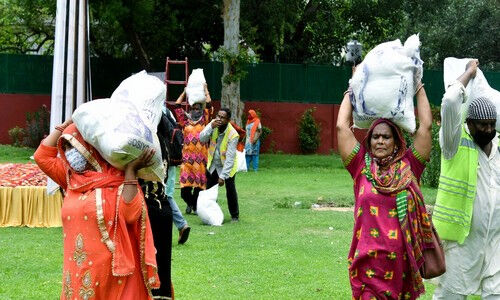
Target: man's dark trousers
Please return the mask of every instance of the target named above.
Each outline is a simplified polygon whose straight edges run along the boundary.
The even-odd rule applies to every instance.
[[[232,218],[239,218],[238,196],[235,185],[235,174],[234,176],[226,179],[224,184],[226,189],[226,193],[228,205],[228,208]],[[207,170],[207,189],[212,187],[217,184],[218,184],[218,180],[219,176],[216,169],[211,175]]]

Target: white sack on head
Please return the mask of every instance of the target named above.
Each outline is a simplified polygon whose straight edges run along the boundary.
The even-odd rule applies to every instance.
[[[200,218],[204,224],[215,226],[219,226],[222,225],[224,217],[223,213],[220,207],[217,203],[218,191],[219,187],[217,183],[216,185],[207,190],[200,191],[198,196],[197,203],[197,214]]]
[[[465,118],[470,102],[475,99],[480,97],[484,97],[490,100],[495,105],[497,114],[496,130],[500,132],[500,92],[490,87],[483,72],[478,67],[475,78],[471,79],[466,87],[465,95],[466,94],[467,101],[462,108],[463,118]],[[445,89],[454,82],[465,72],[467,63],[473,59],[467,58],[460,59],[452,57],[449,57],[444,60],[443,67],[444,71],[443,73]]]
[[[186,89],[186,94],[190,106],[196,103],[204,103],[206,100],[204,85],[206,82],[203,71],[200,67],[199,69],[194,69],[189,77]]]
[[[352,89],[351,100],[353,107],[353,114],[354,126],[358,128],[369,128],[375,119],[386,118],[391,120],[403,129],[412,133],[416,130],[413,100],[417,84],[421,81],[423,72],[423,62],[420,58],[419,50],[420,44],[418,35],[413,35],[408,38],[403,46],[399,40],[379,44],[368,53],[362,63],[358,65],[349,85]]]
[[[156,152],[152,159],[154,164],[150,167],[138,170],[138,177],[148,180],[157,181],[163,181],[165,177],[165,169],[162,161],[160,144],[156,133],[166,89],[163,83],[154,77],[142,72],[130,77],[123,81],[113,94],[111,99],[101,99],[88,102],[80,106],[74,113],[72,117],[75,124],[85,140],[100,152],[103,158],[116,168],[123,170],[128,163],[139,156],[147,148],[154,148]]]

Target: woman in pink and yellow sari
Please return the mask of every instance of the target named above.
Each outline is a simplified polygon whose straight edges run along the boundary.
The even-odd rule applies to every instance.
[[[348,93],[345,94],[338,115],[337,130],[340,154],[346,168],[353,178],[355,203],[353,236],[348,256],[349,274],[353,299],[415,299],[425,291],[420,269],[424,262],[422,252],[428,248],[432,248],[432,225],[426,210],[419,184],[420,178],[430,154],[432,117],[429,103],[424,90],[421,86],[417,91],[419,127],[415,135],[413,145],[408,148],[400,128],[388,119],[379,119],[372,124],[363,142],[358,143],[350,127],[352,108]]]

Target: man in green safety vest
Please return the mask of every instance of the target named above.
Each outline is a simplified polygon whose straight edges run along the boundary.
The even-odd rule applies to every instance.
[[[237,170],[237,158],[236,154],[239,135],[232,125],[230,124],[231,112],[228,108],[221,108],[215,119],[200,132],[200,141],[205,143],[209,142],[207,169],[207,189],[217,184],[221,186],[225,185],[228,204],[228,208],[232,218],[232,222],[238,222],[239,218],[238,197],[235,185],[235,174]]]
[[[446,273],[440,277],[433,299],[466,299],[467,295],[481,295],[481,299],[500,299],[500,158],[499,141],[495,129],[497,115],[495,105],[486,97],[477,97],[470,102],[468,109],[462,111],[462,105],[467,99],[465,88],[476,74],[479,62],[472,59],[467,65],[464,73],[452,84],[448,86],[441,105],[441,118],[440,142],[442,154],[441,159],[441,171],[437,196],[432,218],[439,235],[443,239],[446,258]]]

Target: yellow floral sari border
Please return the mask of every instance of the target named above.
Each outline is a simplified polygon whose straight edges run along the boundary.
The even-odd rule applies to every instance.
[[[141,222],[140,245],[140,249],[141,269],[143,276],[143,280],[146,287],[148,291],[149,296],[152,297],[152,286],[156,283],[156,279],[154,276],[157,271],[157,266],[150,264],[146,263],[145,258],[145,242],[146,228],[147,212],[144,199],[143,197],[142,202]],[[153,268],[155,274],[150,278],[148,278],[147,265]]]
[[[113,241],[111,240],[108,232],[106,228],[106,225],[104,219],[103,204],[102,193],[102,189],[97,187],[95,196],[96,200],[96,207],[97,223],[99,230],[101,234],[101,241],[106,245],[110,252],[114,254],[115,249],[115,245]]]
[[[117,195],[115,212],[114,223],[115,224],[113,234],[113,240],[116,241],[116,234],[118,223],[119,208],[121,196],[122,194],[124,185],[122,184],[118,187],[118,191]],[[134,273],[132,272],[131,272],[123,274],[119,274],[115,273],[115,267],[114,269],[115,261],[115,254],[113,251],[112,256],[112,272],[113,276],[119,277],[120,276],[128,276],[132,274]]]
[[[343,162],[346,167],[350,164],[352,160],[359,151],[360,149],[360,145],[358,141],[353,149],[353,150],[345,160],[344,162]]]

